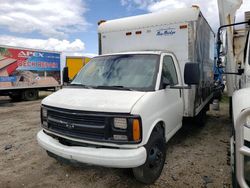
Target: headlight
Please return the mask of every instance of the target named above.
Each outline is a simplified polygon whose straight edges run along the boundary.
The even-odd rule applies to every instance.
[[[250,157],[248,156],[244,156],[244,172],[245,178],[248,183],[250,183]],[[250,142],[249,142],[245,140],[245,146],[250,147]],[[250,124],[248,124],[249,125],[250,127]],[[247,119],[249,119],[248,117]]]
[[[245,127],[246,126],[248,128],[250,128],[250,116],[247,116],[246,121]]]
[[[47,118],[47,109],[43,108],[42,109],[42,118]]]
[[[115,117],[113,120],[113,129],[112,127],[113,134],[113,138],[114,140],[127,141],[125,140],[139,143],[142,139],[142,127],[141,123],[140,118],[135,117],[122,118],[124,117]]]
[[[47,122],[47,109],[46,109],[42,107],[41,110],[41,121],[42,125],[47,127],[48,123]]]
[[[116,128],[123,129],[127,129],[127,119],[125,118],[114,118],[114,127]]]

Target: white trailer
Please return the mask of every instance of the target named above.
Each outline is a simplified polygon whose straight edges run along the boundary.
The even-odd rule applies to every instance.
[[[42,101],[41,117],[42,129],[37,135],[38,143],[52,156],[97,165],[120,168],[133,168],[133,172],[137,180],[147,184],[153,183],[160,175],[164,165],[166,151],[165,144],[182,126],[183,117],[197,117],[201,120],[205,115],[213,95],[214,34],[197,6],[192,8],[150,14],[107,21],[100,24],[98,30],[100,55],[92,59],[77,75],[69,86],[49,96]]]

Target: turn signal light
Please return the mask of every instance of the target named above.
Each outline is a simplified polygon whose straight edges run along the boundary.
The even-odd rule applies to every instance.
[[[133,140],[135,141],[139,141],[141,137],[140,123],[138,119],[134,119],[133,122]]]

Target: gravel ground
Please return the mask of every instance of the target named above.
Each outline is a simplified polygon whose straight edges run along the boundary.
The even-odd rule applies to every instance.
[[[11,102],[8,97],[0,97],[0,187],[60,187],[60,188],[73,187],[144,187],[143,185],[135,181],[132,176],[130,170],[107,168],[93,166],[72,164],[62,164],[47,156],[46,152],[37,144],[36,138],[36,134],[40,129],[40,105],[41,99],[33,102]],[[161,177],[152,185],[146,187],[215,187],[217,188],[230,187],[231,177],[228,152],[229,152],[230,123],[228,115],[228,104],[225,98],[219,112],[208,112],[208,116],[206,125],[202,127],[186,124],[170,141],[167,145],[167,153],[166,162]]]

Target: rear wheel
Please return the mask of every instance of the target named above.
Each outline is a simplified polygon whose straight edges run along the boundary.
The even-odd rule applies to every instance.
[[[194,123],[199,126],[201,126],[201,127],[205,125],[207,116],[206,115],[206,109],[203,109],[198,115],[194,117]]]
[[[232,174],[232,187],[235,188],[240,188],[240,187],[237,180],[236,171],[236,155],[235,140],[235,132],[233,129],[232,133],[231,148],[230,147],[231,151],[231,166],[232,170],[231,168]]]
[[[38,90],[36,89],[30,89],[23,91],[23,96],[25,100],[30,101],[38,99]]]
[[[22,93],[21,92],[18,92],[14,93],[10,93],[9,96],[13,101],[21,101],[22,99]]]
[[[147,153],[147,157],[146,161],[143,165],[136,168],[133,168],[133,173],[136,179],[141,182],[145,184],[151,184],[155,182],[159,177],[160,176],[165,163],[166,151],[166,145],[164,136],[163,132],[163,128],[157,127],[156,128],[152,133],[148,142],[145,146]]]

